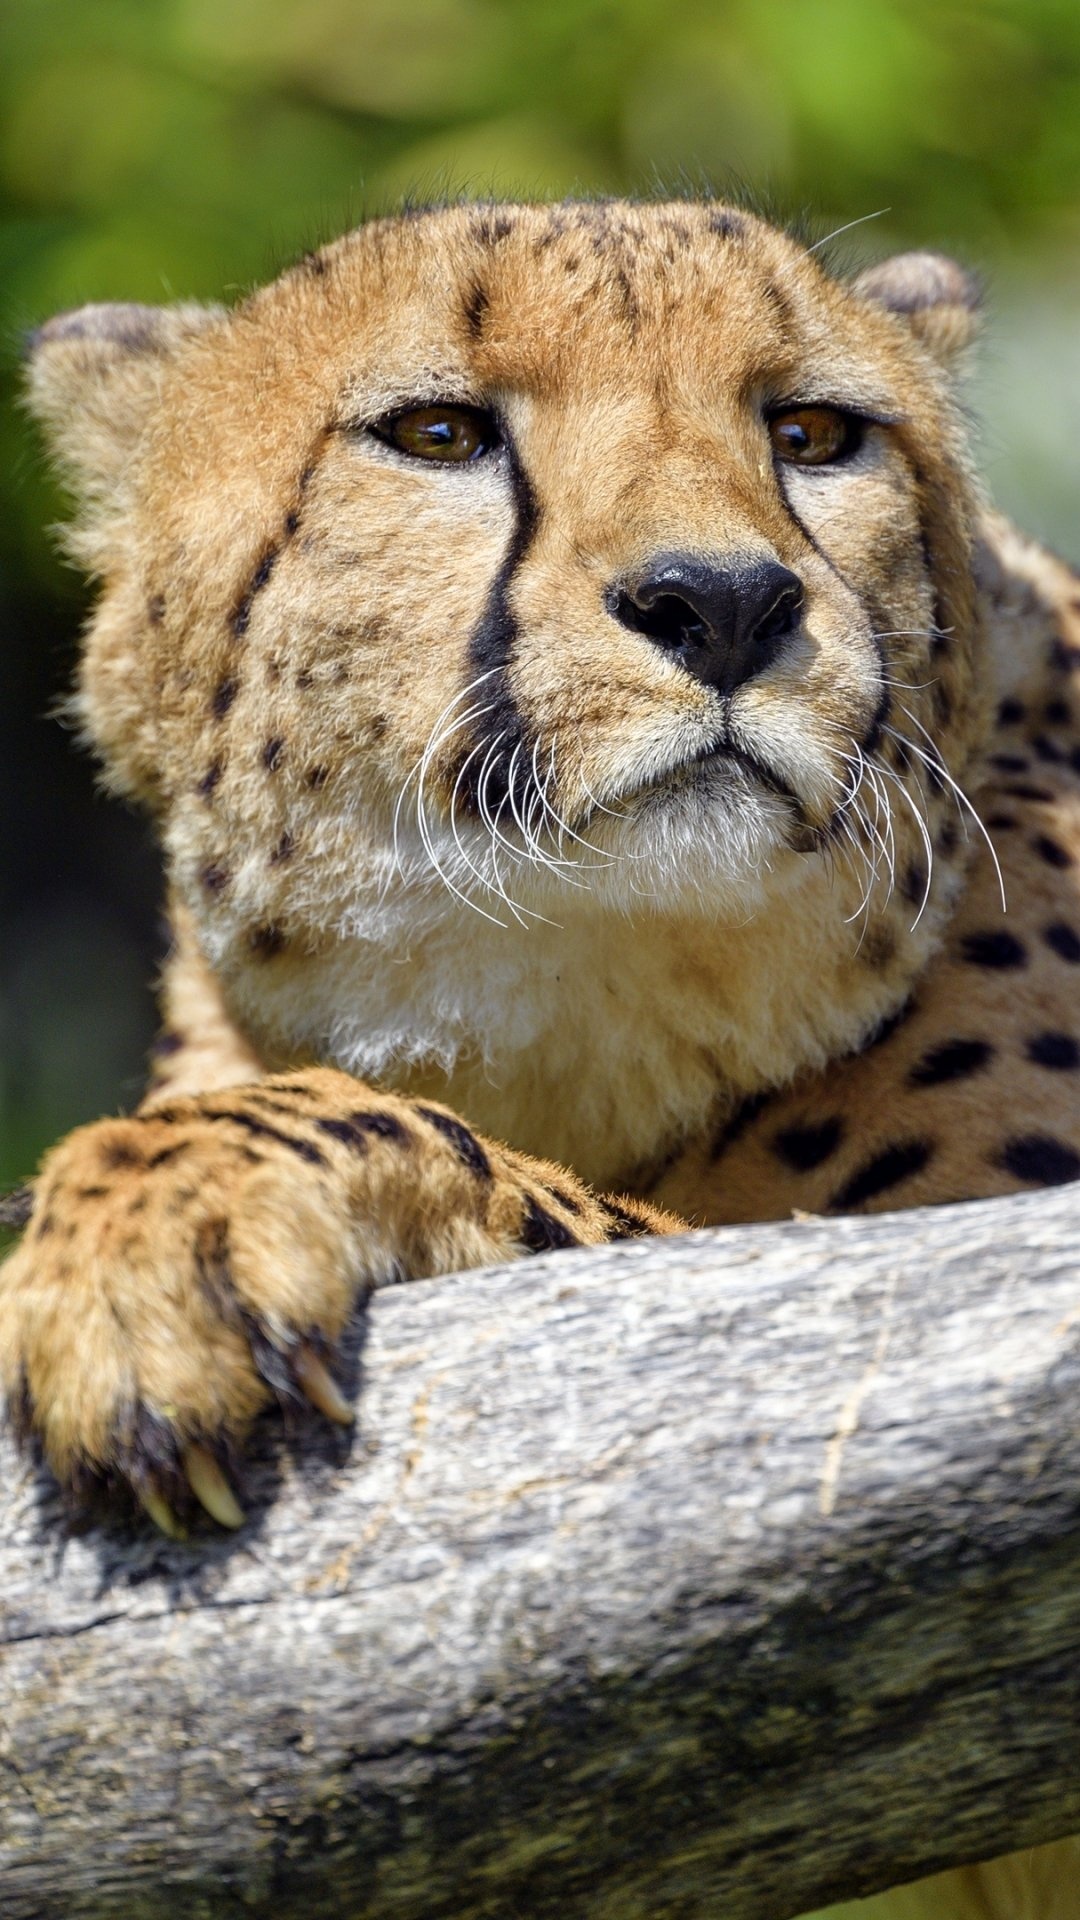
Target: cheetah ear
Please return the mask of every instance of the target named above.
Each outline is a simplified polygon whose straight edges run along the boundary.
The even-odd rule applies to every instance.
[[[928,251],[895,255],[861,272],[852,284],[854,293],[896,315],[943,366],[951,366],[974,341],[981,322],[982,293],[976,278],[950,258]]]
[[[80,502],[90,505],[111,503],[121,490],[124,471],[152,413],[166,365],[184,343],[221,318],[222,309],[189,304],[160,308],[131,304],[88,305],[52,318],[30,335],[26,345],[28,407],[41,424],[67,484]]]

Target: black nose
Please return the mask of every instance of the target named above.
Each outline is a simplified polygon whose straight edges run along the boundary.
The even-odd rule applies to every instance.
[[[795,630],[801,613],[803,590],[799,577],[774,560],[756,560],[719,566],[689,555],[667,554],[658,556],[645,572],[628,584],[608,590],[607,607],[622,624],[649,637],[703,683],[727,693],[764,670],[777,655],[785,638]]]

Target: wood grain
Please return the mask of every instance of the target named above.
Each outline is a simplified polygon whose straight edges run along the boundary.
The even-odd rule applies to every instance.
[[[800,1221],[552,1257],[388,1291],[372,1303],[361,1360],[360,1419],[350,1448],[308,1424],[262,1426],[244,1476],[250,1524],[235,1538],[207,1531],[185,1547],[122,1525],[73,1531],[48,1483],[4,1444],[0,1530],[0,1908],[5,1920],[318,1920],[465,1920],[586,1916],[591,1920],[766,1920],[1080,1828],[1080,1188],[866,1220]]]

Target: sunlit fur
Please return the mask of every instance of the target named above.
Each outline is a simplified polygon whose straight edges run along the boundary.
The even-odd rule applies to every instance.
[[[962,787],[985,724],[970,558],[976,518],[960,416],[935,356],[889,309],[890,285],[851,290],[783,233],[711,205],[465,208],[373,224],[325,250],[232,312],[148,319],[142,350],[103,357],[98,386],[145,375],[140,430],[118,469],[108,426],[85,405],[85,342],[64,320],[44,331],[36,360],[40,411],[63,413],[62,450],[93,500],[76,545],[105,580],[82,671],[81,712],[115,783],[157,809],[174,885],[237,1021],[275,1063],[316,1056],[401,1086],[446,1090],[483,1125],[612,1180],[700,1124],[724,1101],[851,1047],[902,995],[938,939],[963,860],[936,853],[917,909],[896,896],[895,873],[919,857],[944,802],[928,790],[924,750]],[[775,557],[803,581],[803,622],[770,667],[724,699],[608,611],[607,591],[668,550],[732,563]],[[511,444],[474,463],[440,467],[399,454],[365,430],[393,407],[443,398],[495,408]],[[826,400],[882,419],[853,460],[808,471],[774,461],[763,413],[784,400]],[[478,659],[474,643],[501,568],[514,631],[508,659]],[[940,332],[971,326],[960,277],[930,305]],[[890,964],[866,966],[868,936],[888,926]],[[77,432],[65,399],[69,379],[84,393]],[[271,964],[256,929],[275,929]]]
[[[63,1478],[84,1462],[127,1478],[162,1524],[187,1462],[223,1437],[236,1442],[270,1390],[241,1324],[295,1362],[311,1335],[334,1338],[362,1282],[611,1237],[692,1223],[910,1205],[1057,1183],[1080,1172],[1074,992],[1080,955],[1080,586],[1066,568],[1016,535],[980,502],[951,381],[978,304],[966,274],[933,254],[891,259],[844,285],[816,254],[750,216],[710,204],[463,207],[377,222],[309,259],[234,309],[89,308],[47,324],[31,343],[30,392],[79,503],[72,548],[102,585],[87,636],[76,707],[113,785],[153,810],[166,856],[175,944],[164,973],[164,1048],[142,1113],[82,1129],[50,1154],[24,1209],[32,1215],[0,1294],[0,1372]],[[723,696],[612,611],[614,594],[662,553],[728,566],[778,561],[802,583],[802,617],[764,667]],[[908,1890],[904,1914],[981,1917],[1076,1886],[1075,1846]],[[392,410],[444,400],[495,411],[503,444],[478,461],[444,467],[399,454],[368,429]],[[851,459],[807,470],[774,459],[766,415],[792,403],[829,403],[875,421]],[[441,1109],[355,1082],[350,1072],[459,1109],[485,1140]],[[226,1272],[225,1306],[206,1281],[207,1246]],[[589,1193],[577,1176],[622,1189],[616,1202]]]

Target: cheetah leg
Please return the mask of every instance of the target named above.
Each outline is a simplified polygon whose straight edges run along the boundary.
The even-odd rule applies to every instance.
[[[171,897],[167,914],[174,939],[162,971],[160,994],[162,1029],[152,1051],[150,1083],[143,1104],[144,1110],[180,1095],[206,1093],[259,1080],[264,1074],[264,1063],[228,1014],[220,986],[200,948],[190,914],[180,901]]]
[[[266,1404],[306,1399],[332,1420],[351,1421],[353,1413],[328,1365],[355,1305],[376,1285],[633,1236],[681,1231],[683,1223],[633,1199],[595,1195],[571,1173],[481,1138],[444,1107],[379,1092],[332,1068],[268,1075],[188,962],[177,958],[165,994],[170,1016],[185,1023],[171,1057],[178,1078],[159,1079],[137,1114],[82,1127],[50,1152],[33,1185],[8,1212],[24,1238],[0,1272],[0,1382],[24,1432],[35,1435],[59,1480],[73,1487],[86,1475],[124,1483],[164,1532],[179,1533],[193,1499],[225,1527],[244,1518],[231,1478],[246,1431]]]

